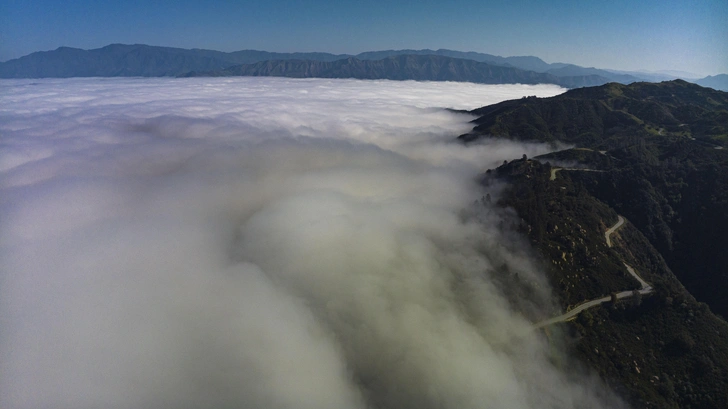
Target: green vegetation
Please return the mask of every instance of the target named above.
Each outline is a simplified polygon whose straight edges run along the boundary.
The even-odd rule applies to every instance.
[[[497,169],[493,177],[508,179],[512,184],[508,194],[498,204],[516,209],[521,219],[519,230],[528,235],[550,265],[547,270],[550,281],[559,294],[562,308],[573,306],[585,300],[606,296],[613,292],[640,288],[639,283],[631,277],[613,250],[607,247],[603,234],[607,227],[617,221],[617,214],[607,206],[589,196],[586,190],[559,176],[559,183],[549,182],[550,167],[535,161],[521,159],[512,162]]]
[[[728,233],[728,150],[726,145],[728,130],[728,94],[677,80],[658,84],[636,83],[627,86],[613,83],[598,87],[577,89],[552,98],[525,98],[476,109],[473,113],[480,115],[472,132],[461,137],[466,143],[488,135],[522,139],[575,144],[578,148],[541,156],[538,160],[556,163],[575,163],[605,172],[570,172],[569,177],[577,181],[580,187],[631,220],[657,249],[689,291],[719,314],[728,317],[728,300],[723,295],[728,292],[728,252],[722,251]]]
[[[597,87],[575,89],[552,98],[528,98],[504,102],[471,111],[479,117],[474,122],[476,126],[473,131],[460,137],[464,142],[471,142],[485,136],[501,136],[519,140],[558,141],[600,150],[612,150],[639,140],[658,146],[668,145],[692,137],[714,146],[723,143],[728,132],[728,93],[705,88],[679,80],[660,83],[635,83],[628,85],[612,83]]]
[[[516,139],[571,143],[578,147],[527,160],[515,160],[487,173],[484,183],[486,187],[496,178],[510,181],[498,204],[516,210],[520,231],[527,235],[544,260],[549,279],[564,309],[587,300],[640,286],[624,269],[623,262],[630,264],[655,290],[649,295],[628,298],[585,311],[573,322],[558,325],[567,335],[574,355],[593,369],[635,408],[728,408],[728,324],[712,311],[728,317],[728,253],[724,249],[728,232],[728,149],[722,149],[728,130],[728,94],[677,81],[659,84],[608,85],[576,90],[548,99],[526,98],[477,109],[476,129],[460,138],[467,143],[492,134]],[[624,226],[611,236],[613,247],[606,247],[603,232],[617,220],[617,213],[628,219]],[[552,178],[552,165],[564,168]]]
[[[724,251],[728,229],[728,158],[727,151],[697,146],[686,141],[674,145],[656,156],[648,149],[625,149],[612,152],[623,163],[608,172],[598,173],[576,172],[571,176],[593,195],[608,204],[635,223],[662,255],[683,284],[700,300],[709,304],[714,311],[728,317],[728,301],[724,296],[728,288],[728,253]]]
[[[510,182],[498,205],[515,209],[520,219],[519,229],[529,238],[544,260],[549,279],[559,298],[562,308],[566,309],[584,301],[631,288],[639,288],[639,284],[626,271],[622,263],[627,262],[656,289],[651,295],[623,299],[610,306],[605,304],[582,313],[575,321],[560,325],[565,332],[574,356],[600,374],[606,382],[635,408],[724,408],[728,403],[728,324],[713,314],[707,305],[699,302],[684,288],[646,237],[629,221],[611,236],[613,247],[606,247],[603,232],[617,220],[617,213],[590,193],[578,178],[596,172],[576,171],[560,172],[554,181],[549,180],[551,166],[538,161],[521,159],[513,161],[498,168],[483,181],[486,186],[494,179],[505,179]]]

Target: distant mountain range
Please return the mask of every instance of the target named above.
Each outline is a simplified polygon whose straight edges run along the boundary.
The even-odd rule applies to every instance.
[[[51,51],[33,53],[23,57],[0,63],[0,78],[89,77],[141,76],[148,77],[175,76],[192,71],[219,70],[234,65],[251,63],[274,59],[307,59],[325,61],[330,61],[348,57],[344,55],[337,55],[325,53],[274,53],[262,51],[248,50],[228,53],[219,51],[196,49],[185,49],[144,45],[133,45],[113,44],[98,49],[86,50],[64,47]]]
[[[256,72],[260,75],[274,75],[300,77],[307,71],[303,64],[309,65],[308,72],[328,72],[330,78],[349,78],[348,71],[358,74],[354,78],[424,79],[436,80],[445,71],[437,69],[438,75],[422,76],[426,72],[416,67],[405,67],[403,71],[387,73],[373,71],[368,73],[361,70],[369,65],[355,61],[379,61],[370,67],[394,66],[392,57],[411,56],[437,56],[441,59],[430,59],[430,64],[455,65],[445,80],[493,83],[508,83],[521,78],[532,79],[541,78],[543,82],[557,84],[571,88],[585,86],[599,85],[610,82],[630,83],[640,81],[662,81],[678,78],[673,75],[653,73],[629,72],[583,67],[564,63],[547,63],[537,57],[531,56],[504,57],[481,53],[446,50],[392,50],[365,52],[356,55],[321,53],[280,53],[252,50],[229,52],[199,49],[185,49],[144,45],[113,44],[98,49],[84,50],[64,46],[52,51],[38,52],[19,58],[0,63],[0,78],[90,77],[142,76],[147,77],[193,75],[228,75],[232,72]],[[728,84],[723,75],[696,80],[705,81],[706,85],[717,89],[728,90]],[[473,64],[484,63],[490,66],[516,69],[524,72],[509,71]],[[264,74],[268,69],[256,63],[267,62],[274,74]],[[283,64],[282,61],[296,60],[296,64]],[[413,77],[402,77],[403,72],[411,72]],[[445,62],[447,58],[472,62],[452,61]],[[327,66],[321,62],[338,63]],[[423,61],[410,58],[409,62]],[[254,65],[254,67],[239,67],[242,65]],[[494,74],[485,75],[488,70]],[[295,71],[288,72],[287,67]]]
[[[391,56],[378,60],[364,60],[352,57],[334,61],[292,60],[278,60],[239,65],[220,70],[188,73],[183,76],[278,76],[298,78],[343,78],[436,81],[453,81],[495,84],[508,83],[517,83],[528,84],[551,83],[570,88],[598,85],[610,82],[607,78],[596,75],[556,76],[549,73],[542,73],[477,61],[436,55],[415,55],[408,54]]]
[[[709,76],[695,81],[696,84],[706,87],[712,88],[717,90],[728,91],[728,74],[720,74],[715,76]]]

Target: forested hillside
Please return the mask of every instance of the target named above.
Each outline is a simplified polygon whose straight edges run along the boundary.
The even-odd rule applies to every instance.
[[[460,137],[466,145],[490,136],[568,144],[574,147],[531,159],[523,157],[486,172],[482,181],[486,189],[504,180],[509,182],[497,205],[517,211],[519,230],[527,236],[540,254],[553,287],[565,312],[584,302],[611,295],[611,301],[583,311],[571,323],[553,324],[544,329],[546,337],[566,340],[578,360],[592,368],[635,408],[728,408],[728,324],[722,317],[728,316],[728,252],[724,251],[728,236],[728,104],[728,94],[681,81],[656,84],[638,83],[627,86],[616,84],[573,90],[552,98],[525,98],[476,109],[473,131]],[[652,288],[618,301],[616,292],[640,288],[640,284],[627,273],[626,266],[631,266]],[[627,220],[612,236],[612,247],[605,243],[605,232],[616,223],[619,215]]]
[[[570,176],[592,195],[610,206],[633,222],[663,256],[668,265],[692,294],[709,305],[717,313],[728,317],[728,304],[723,296],[728,290],[728,253],[723,250],[728,234],[728,100],[728,94],[678,80],[659,84],[637,83],[626,86],[613,83],[598,87],[577,89],[552,98],[529,98],[505,102],[473,111],[478,117],[473,132],[460,136],[461,140],[470,143],[489,135],[525,140],[553,142],[559,141],[575,145],[578,149],[547,155],[538,159],[568,166],[577,166],[599,169],[605,172],[573,172]]]

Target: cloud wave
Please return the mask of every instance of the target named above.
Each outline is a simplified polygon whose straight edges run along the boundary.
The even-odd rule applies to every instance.
[[[590,379],[573,379],[553,365],[547,343],[530,329],[529,313],[554,307],[547,284],[523,244],[502,228],[503,214],[475,203],[484,193],[474,182],[476,174],[507,159],[546,152],[548,146],[494,140],[467,149],[452,140],[469,129],[468,117],[441,108],[466,109],[526,95],[550,96],[564,91],[554,86],[488,85],[376,81],[242,78],[238,79],[84,79],[0,82],[0,135],[0,281],[0,406],[8,408],[166,407],[333,408],[549,408],[614,407],[616,401]],[[502,269],[519,274],[536,292],[532,300],[514,300],[497,276]]]

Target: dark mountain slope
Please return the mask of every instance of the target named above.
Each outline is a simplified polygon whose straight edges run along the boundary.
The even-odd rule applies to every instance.
[[[444,81],[462,81],[493,84],[502,83],[519,83],[528,84],[551,83],[569,87],[581,86],[594,83],[604,83],[606,79],[599,77],[557,77],[547,74],[526,71],[511,67],[498,66],[476,61],[431,55],[399,55],[377,60],[360,60],[352,57],[331,62],[304,60],[289,60],[267,61],[230,67],[226,69],[207,72],[194,72],[183,76],[278,76],[298,78],[341,78]]]
[[[548,99],[527,98],[480,108],[475,130],[461,139],[470,142],[489,135],[546,141],[567,141],[577,147],[526,160],[516,160],[487,173],[484,184],[493,179],[507,179],[510,183],[498,204],[515,209],[521,220],[520,228],[542,255],[552,285],[565,310],[597,294],[609,294],[624,286],[625,274],[621,262],[630,264],[654,289],[653,293],[595,307],[579,314],[575,321],[550,327],[545,335],[555,338],[562,329],[575,357],[596,371],[635,408],[723,408],[728,406],[728,323],[714,312],[728,317],[728,251],[728,152],[725,148],[728,123],[728,94],[678,81],[659,84],[636,83],[629,86],[615,84],[579,89]],[[607,227],[615,222],[615,212],[629,220],[613,237],[614,248],[606,248],[601,240]],[[555,166],[566,168],[555,173]]]
[[[599,87],[576,89],[548,99],[529,98],[505,102],[473,111],[479,118],[474,121],[477,125],[472,133],[461,136],[462,141],[470,142],[489,135],[525,140],[562,141],[593,151],[587,156],[584,151],[574,150],[544,156],[541,160],[581,162],[583,166],[600,169],[605,172],[570,172],[570,176],[592,195],[606,203],[625,216],[649,239],[689,291],[719,314],[728,317],[728,302],[724,296],[728,291],[728,252],[724,251],[728,238],[728,148],[728,98],[728,94],[678,80],[659,84],[637,83],[631,85],[609,84]]]
[[[531,98],[504,102],[472,111],[478,118],[473,122],[478,125],[471,133],[460,137],[465,141],[471,141],[485,135],[505,136],[519,140],[558,141],[578,144],[585,147],[613,147],[624,142],[625,138],[641,136],[660,144],[679,139],[697,138],[706,143],[722,146],[728,139],[728,93],[708,89],[680,80],[660,83],[636,83],[629,85],[612,83],[597,87],[576,89],[554,97],[545,99]]]
[[[515,209],[520,219],[520,231],[527,235],[542,256],[553,288],[559,296],[564,310],[588,299],[639,286],[627,273],[622,263],[628,263],[656,289],[651,295],[621,300],[615,304],[604,304],[581,313],[575,321],[549,327],[544,334],[554,342],[562,333],[574,356],[594,370],[634,408],[724,408],[728,403],[728,323],[715,316],[705,304],[697,302],[685,289],[671,272],[660,255],[629,219],[612,237],[613,248],[606,246],[603,232],[617,220],[616,213],[591,193],[577,177],[591,172],[562,170],[554,180],[550,178],[552,166],[533,160],[515,160],[487,173],[483,181],[486,191],[495,180],[508,180],[508,186],[497,205]],[[556,363],[565,366],[574,365],[563,357],[554,357]],[[589,151],[577,151],[574,156],[590,157]]]

